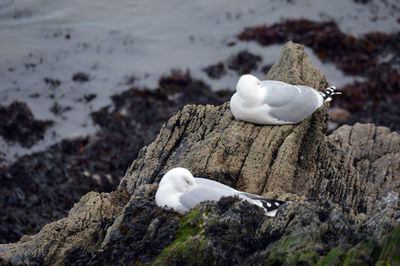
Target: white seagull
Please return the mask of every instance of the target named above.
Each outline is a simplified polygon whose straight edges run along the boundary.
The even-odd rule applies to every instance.
[[[320,92],[310,87],[299,85],[293,85],[283,82],[271,80],[260,81],[257,77],[250,75],[242,75],[239,80],[236,88],[237,92],[232,97],[230,103],[230,107],[235,119],[257,124],[270,125],[296,124],[300,122],[310,115],[323,104],[324,101],[330,101],[332,95],[341,94],[340,92],[335,92],[336,87],[332,86]]]
[[[185,213],[201,202],[214,200],[217,201],[222,197],[235,196],[247,201],[264,209],[266,215],[274,217],[277,211],[278,207],[285,203],[282,201],[269,199],[253,194],[239,191],[223,184],[215,181],[203,178],[194,178],[190,171],[184,168],[177,167],[170,170],[162,177],[155,197],[157,206],[171,208],[180,213]]]

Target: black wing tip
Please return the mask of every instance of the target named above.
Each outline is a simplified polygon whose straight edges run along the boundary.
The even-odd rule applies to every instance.
[[[324,101],[328,100],[333,95],[342,94],[342,92],[336,92],[336,86],[331,86],[327,88],[322,92],[323,91],[319,91],[319,93],[323,98]]]
[[[263,206],[266,210],[268,212],[278,209],[281,206],[287,202],[283,201],[270,199],[263,198],[265,199],[259,199],[261,202]]]
[[[273,211],[277,209],[284,204],[288,202],[286,201],[284,201],[267,198],[257,195],[249,193],[243,192],[243,194],[253,200],[259,201],[265,209],[268,212]]]

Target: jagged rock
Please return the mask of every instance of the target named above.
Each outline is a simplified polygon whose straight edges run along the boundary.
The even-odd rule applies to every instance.
[[[387,250],[387,241],[398,241],[396,225],[400,215],[400,211],[389,208],[368,221],[364,214],[350,215],[337,204],[327,201],[321,203],[309,202],[287,204],[281,207],[276,218],[266,217],[261,209],[237,198],[229,197],[216,202],[209,202],[198,205],[179,221],[176,216],[166,218],[169,213],[154,207],[154,203],[137,199],[129,204],[125,211],[130,214],[125,215],[117,230],[113,230],[112,240],[94,255],[87,254],[78,261],[84,264],[120,264],[151,263],[155,265],[218,265],[222,264],[237,265],[251,265],[263,263],[270,265],[283,265],[329,263],[337,266],[342,260],[355,261],[358,253],[374,252],[375,257],[369,256],[364,262],[375,263],[380,256],[383,262],[388,261],[384,256],[388,253],[389,257],[395,255],[396,250]],[[370,231],[379,228],[385,230],[384,234],[372,235]],[[149,254],[148,249],[142,250],[144,246],[152,244],[154,253]],[[356,243],[369,243],[358,247]],[[139,213],[131,216],[134,211]],[[164,244],[164,250],[159,249]],[[386,236],[393,231],[389,238]],[[132,239],[139,239],[135,243]]]
[[[346,152],[343,161],[343,165],[352,165],[357,169],[367,185],[366,195],[367,203],[367,213],[373,214],[387,205],[399,206],[400,182],[400,134],[391,131],[385,127],[376,126],[372,124],[360,124],[358,123],[353,126],[346,125],[341,127],[328,136],[327,140],[341,150]]]
[[[68,265],[76,264],[87,265],[87,264],[96,265],[149,264],[161,253],[162,249],[173,241],[179,224],[179,216],[172,212],[167,211],[157,207],[154,202],[146,199],[132,198],[127,204],[123,211],[123,215],[119,215],[122,219],[118,222],[118,227],[112,229],[112,234],[108,234],[107,244],[100,249],[94,252],[88,252],[78,248],[68,253],[64,261]]]
[[[229,108],[229,102],[221,106],[186,106],[174,116],[162,127],[158,136],[149,146],[143,149],[121,182],[119,188],[133,194],[140,185],[158,183],[164,173],[171,168],[179,166],[187,168],[197,176],[208,177],[250,193],[260,194],[273,191],[280,194],[289,193],[320,199],[328,198],[359,211],[364,210],[363,194],[365,189],[356,171],[351,167],[344,167],[324,142],[327,125],[327,104],[312,115],[297,125],[273,126],[262,126],[235,120]],[[272,67],[267,77],[293,83],[306,85],[321,89],[327,86],[325,76],[317,69],[313,67],[302,46],[290,42],[285,47],[278,62]]]
[[[383,253],[383,244],[378,244],[387,241],[387,233],[393,232],[396,235],[395,228],[399,223],[400,210],[389,209],[384,213],[376,217],[374,224],[381,228],[385,226],[386,235],[382,234],[379,238],[369,233],[370,225],[364,214],[354,215],[349,215],[346,210],[331,202],[326,201],[321,204],[310,202],[287,204],[281,211],[281,215],[275,219],[265,219],[259,229],[258,234],[268,239],[276,240],[270,245],[251,256],[249,264],[286,265],[302,264],[309,265],[319,264],[324,265],[339,265],[346,257],[351,256],[352,252],[348,250],[358,243],[367,242],[375,253],[379,255]],[[374,264],[377,260],[371,256],[370,258],[367,257],[361,262],[366,263]]]
[[[88,193],[71,211],[68,217],[45,226],[40,233],[32,237],[23,237],[18,243],[0,246],[0,258],[3,262],[22,263],[93,264],[112,263],[176,264],[180,263],[201,264],[291,264],[297,261],[304,264],[354,262],[374,263],[378,261],[384,263],[394,258],[398,241],[400,211],[390,206],[379,212],[364,213],[369,205],[365,179],[350,162],[349,151],[324,140],[327,129],[327,104],[297,125],[275,126],[261,126],[234,120],[229,108],[229,102],[219,106],[186,106],[163,125],[155,141],[143,148],[127,172],[116,191],[109,194]],[[266,217],[258,207],[231,197],[215,202],[201,203],[185,216],[156,207],[154,203],[154,195],[158,182],[166,171],[177,166],[186,167],[198,176],[210,178],[248,192],[286,197],[303,201],[286,204],[279,209],[276,218]],[[270,70],[268,77],[288,82],[307,85],[322,89],[327,85],[324,75],[312,66],[302,46],[288,42],[279,60]],[[374,255],[363,259],[362,254]]]

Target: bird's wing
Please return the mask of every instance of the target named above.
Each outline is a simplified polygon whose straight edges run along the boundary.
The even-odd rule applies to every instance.
[[[314,112],[323,102],[322,96],[317,93],[314,89],[306,86],[296,85],[288,85],[288,84],[276,81],[263,81],[265,82],[263,86],[268,86],[267,90],[267,95],[263,102],[269,106],[270,110],[269,114],[273,117],[283,121],[299,122]]]
[[[266,97],[262,101],[272,107],[278,107],[285,106],[296,100],[299,96],[301,92],[299,89],[292,85],[283,82],[277,81],[270,80],[266,81],[261,81],[261,84],[264,89],[267,90]]]
[[[201,202],[205,201],[218,200],[222,197],[227,196],[233,196],[236,194],[231,190],[221,189],[221,188],[210,186],[202,185],[198,185],[200,186],[196,186],[191,190],[183,194],[179,197],[179,202],[184,206],[189,209],[193,208],[196,205]]]
[[[210,186],[224,190],[226,190],[234,192],[238,192],[238,191],[226,185],[210,179],[202,178],[195,178],[195,181],[197,185],[205,186],[210,187]]]

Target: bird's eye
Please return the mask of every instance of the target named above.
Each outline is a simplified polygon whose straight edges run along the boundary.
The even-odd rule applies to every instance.
[[[187,179],[186,182],[187,184],[191,184],[190,183]]]

